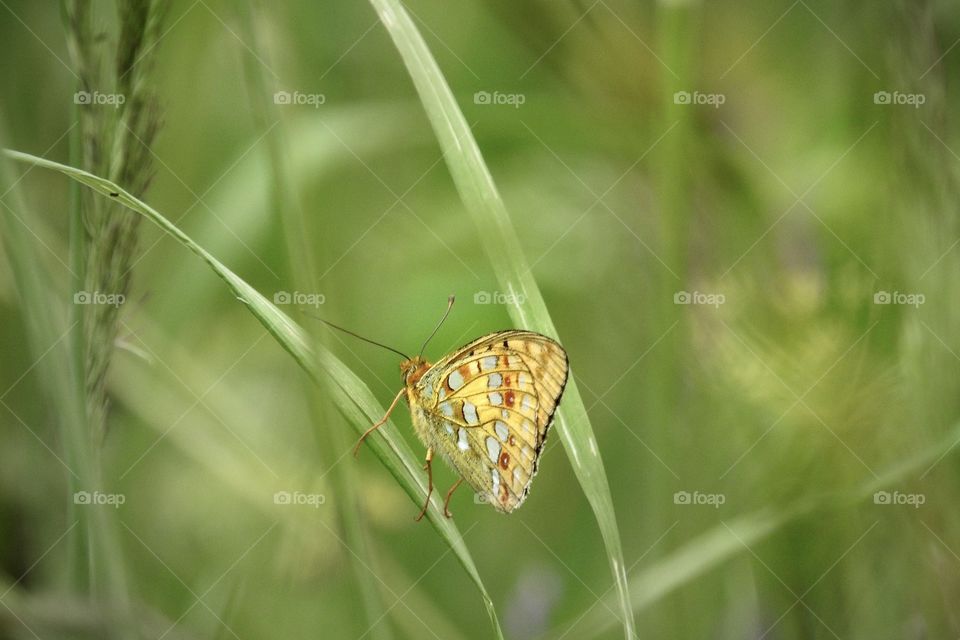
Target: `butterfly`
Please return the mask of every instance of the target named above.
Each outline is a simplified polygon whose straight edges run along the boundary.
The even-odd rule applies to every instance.
[[[460,477],[447,493],[444,504],[444,515],[450,518],[449,503],[454,492],[465,480],[480,497],[501,512],[508,513],[519,507],[528,495],[550,426],[566,385],[569,368],[568,355],[561,345],[547,336],[524,330],[504,330],[485,335],[457,349],[432,365],[420,355],[410,358],[399,352],[404,358],[400,365],[403,384],[384,416],[361,436],[354,449],[355,456],[364,440],[385,423],[402,397],[408,402],[415,432],[426,448],[424,469],[428,475],[428,496],[416,520],[422,519],[428,508],[433,489],[432,460],[436,454],[445,459]],[[446,318],[454,301],[451,295],[444,318],[424,344],[424,349]]]

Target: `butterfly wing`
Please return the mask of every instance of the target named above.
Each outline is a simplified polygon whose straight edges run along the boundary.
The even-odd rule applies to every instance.
[[[418,411],[422,413],[421,428],[429,432],[420,434],[441,453],[470,485],[500,511],[509,512],[519,506],[527,496],[549,428],[566,383],[568,372],[567,354],[557,341],[530,331],[508,330],[487,335],[469,343],[429,369],[415,385],[415,424]]]

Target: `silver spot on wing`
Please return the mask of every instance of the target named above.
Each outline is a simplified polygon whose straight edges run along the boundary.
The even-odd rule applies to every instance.
[[[468,425],[479,425],[479,420],[476,406],[468,401],[463,401],[463,415]]]
[[[496,439],[489,435],[486,439],[486,444],[488,455],[492,463],[497,464],[501,450],[501,446]]]

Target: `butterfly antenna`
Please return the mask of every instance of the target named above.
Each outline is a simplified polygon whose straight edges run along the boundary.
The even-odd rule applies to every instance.
[[[424,343],[419,353],[418,357],[421,357],[426,347],[438,331],[448,316],[455,301],[455,295],[451,294],[448,299],[448,304],[445,313],[433,331]]]
[[[398,350],[360,335],[354,332],[339,326],[321,317],[305,312],[303,314],[318,320],[337,330],[352,336],[368,343],[381,347],[399,355],[408,361],[411,358]]]

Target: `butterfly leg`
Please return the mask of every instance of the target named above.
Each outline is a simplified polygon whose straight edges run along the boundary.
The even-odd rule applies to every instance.
[[[433,451],[432,447],[428,447],[426,454],[425,463],[423,468],[428,472],[428,493],[423,507],[419,515],[414,519],[419,522],[422,519],[428,509],[433,488],[432,477],[432,465]]]
[[[449,512],[448,507],[453,493],[460,485],[463,481],[463,478],[460,478],[448,491],[446,495],[444,506],[444,515],[448,518],[452,518],[452,514]]]
[[[401,389],[398,393],[389,407],[383,418],[376,423],[364,432],[356,444],[353,453],[356,458],[358,455],[359,449],[366,437],[385,423],[394,409],[396,405],[405,392],[405,389]]]

